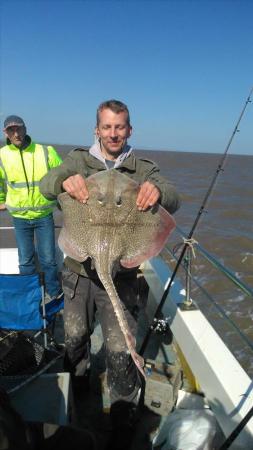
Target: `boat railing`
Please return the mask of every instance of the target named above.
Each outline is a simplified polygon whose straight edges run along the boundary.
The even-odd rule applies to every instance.
[[[192,240],[187,247],[183,261],[180,268],[184,270],[179,275],[181,282],[185,288],[185,292],[183,305],[183,309],[190,309],[194,308],[193,302],[192,298],[196,299],[196,290],[202,293],[205,299],[214,306],[216,310],[229,327],[237,334],[251,351],[253,351],[253,345],[252,341],[234,320],[230,317],[231,313],[226,311],[224,306],[216,299],[210,290],[205,287],[205,283],[203,281],[199,281],[199,273],[197,263],[193,265],[194,256],[198,257],[199,254],[204,258],[205,262],[218,272],[216,279],[217,280],[219,276],[224,277],[236,287],[238,296],[238,291],[253,300],[253,289],[237,277],[235,273],[224,265],[213,255],[204,248],[195,240]],[[175,232],[180,235],[181,242],[178,244],[174,244],[172,248],[168,245],[164,249],[161,254],[162,259],[166,262],[170,261],[170,265],[173,264],[173,259],[176,265],[179,258],[180,250],[187,241],[187,235],[183,232],[181,228],[177,226]],[[196,276],[195,272],[196,268],[198,272]],[[193,285],[195,290],[193,295]],[[213,323],[211,324],[215,326],[217,324]],[[210,317],[207,317],[211,322]],[[215,293],[217,295],[217,288]]]
[[[195,249],[200,252],[200,253],[209,263],[223,274],[227,278],[237,287],[244,292],[247,296],[253,297],[253,288],[249,287],[246,283],[242,282],[231,270],[226,267],[205,249],[195,240],[193,243]],[[176,231],[184,238],[182,239],[187,239],[187,235],[184,233],[180,227],[176,226]],[[189,258],[191,254],[191,247],[189,246],[188,250],[189,254],[187,254],[187,258]],[[171,255],[175,256],[175,252],[171,252],[169,248],[165,248],[171,253]],[[188,275],[189,272],[186,270]]]

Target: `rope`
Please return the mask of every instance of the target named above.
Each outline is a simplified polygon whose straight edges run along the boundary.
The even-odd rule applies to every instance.
[[[188,238],[183,238],[183,241],[184,245],[188,245],[188,246],[191,251],[194,258],[196,257],[194,246],[195,244],[199,244],[198,243],[194,238],[186,239]]]
[[[195,244],[198,244],[198,240],[197,242],[194,238],[188,238],[182,237],[183,241],[183,243],[176,244],[173,250],[173,254],[175,255],[179,250],[182,246],[188,246],[191,251],[192,254],[195,259],[196,257],[196,255],[194,247]]]

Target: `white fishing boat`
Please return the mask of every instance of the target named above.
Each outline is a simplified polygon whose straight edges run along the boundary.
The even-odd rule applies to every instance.
[[[183,449],[253,449],[253,418],[242,424],[252,410],[253,398],[252,381],[209,322],[192,300],[189,291],[189,271],[186,269],[186,284],[182,285],[175,277],[167,296],[167,288],[170,282],[172,270],[167,263],[169,247],[161,255],[142,264],[140,276],[144,294],[148,293],[147,305],[141,312],[139,335],[137,345],[139,349],[147,332],[147,323],[154,325],[153,318],[162,297],[166,297],[162,310],[161,319],[156,321],[156,332],[152,333],[144,352],[147,378],[144,402],[145,410],[138,426],[133,450],[178,448]],[[50,373],[37,376],[11,395],[15,406],[27,420],[37,420],[67,424],[73,420],[73,406],[69,374],[59,371],[59,360],[58,365],[50,367]],[[101,410],[106,417],[110,406],[103,363],[102,344],[100,329],[98,324],[92,338],[92,356],[95,369],[91,384],[92,400],[87,393],[87,404],[82,404],[82,414],[86,427],[89,419],[97,424],[96,413],[101,420]],[[18,273],[18,257],[16,248],[0,248],[0,273],[11,274]],[[97,433],[102,442],[106,442],[106,437],[110,431],[100,423]],[[223,272],[233,283],[238,283],[238,279],[224,268]],[[235,429],[239,430],[237,436],[229,443],[227,439]],[[55,378],[62,396],[55,395]],[[149,444],[142,442],[143,434],[149,434]],[[62,256],[59,250],[59,271],[61,268]],[[194,249],[205,254],[198,244]],[[56,403],[54,409],[55,413],[52,417],[52,402]],[[207,260],[212,261],[212,256],[206,252]],[[222,266],[215,260],[216,267],[220,270]],[[243,285],[244,291],[250,288]],[[50,379],[53,385],[50,391]]]

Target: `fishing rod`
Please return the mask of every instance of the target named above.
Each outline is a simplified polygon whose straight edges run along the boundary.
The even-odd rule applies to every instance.
[[[155,312],[152,324],[150,325],[138,354],[143,355],[151,335],[152,331],[155,329],[157,320],[159,317],[175,277],[180,266],[193,235],[196,228],[204,211],[208,201],[211,195],[217,180],[221,172],[224,171],[224,167],[228,152],[235,135],[239,131],[238,128],[246,109],[248,105],[251,101],[251,96],[253,91],[253,87],[252,87],[241,112],[238,119],[224,152],[219,162],[215,173],[212,179],[203,201],[198,212],[195,220],[181,251],[181,252],[174,270],[171,276],[167,281],[165,285],[165,289],[161,299]]]
[[[218,450],[226,450],[231,446],[234,441],[238,436],[242,430],[253,416],[253,407],[251,407],[251,408],[246,415],[232,432]]]

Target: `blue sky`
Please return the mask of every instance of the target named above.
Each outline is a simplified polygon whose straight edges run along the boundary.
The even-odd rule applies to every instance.
[[[222,153],[227,143],[253,84],[253,2],[245,0],[235,1],[194,1],[104,0],[96,1],[32,0],[1,0],[0,115],[2,125],[5,117],[10,114],[19,114],[26,121],[29,134],[37,141],[62,144],[87,145],[92,144],[96,110],[99,103],[110,98],[120,99],[126,103],[130,110],[133,133],[130,142],[136,148]],[[240,127],[241,132],[235,136],[230,153],[253,154],[253,103],[248,106]]]

